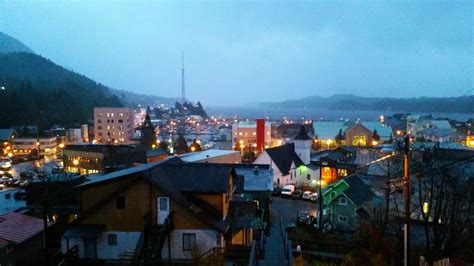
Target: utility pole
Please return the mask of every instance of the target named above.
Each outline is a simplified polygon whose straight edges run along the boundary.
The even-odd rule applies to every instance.
[[[404,236],[404,265],[407,266],[409,265],[410,235],[410,197],[409,174],[409,157],[410,143],[410,139],[409,135],[406,135],[404,141],[404,193],[405,213]]]
[[[322,185],[322,177],[323,165],[325,165],[328,163],[321,161],[320,160],[320,165],[319,184],[318,200],[319,208],[318,212],[319,218],[319,229],[322,233],[323,231],[323,204]]]

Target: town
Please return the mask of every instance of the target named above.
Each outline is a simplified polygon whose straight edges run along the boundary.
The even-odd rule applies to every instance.
[[[239,117],[208,116],[201,105],[178,102],[174,105],[142,108],[120,108],[98,107],[93,109],[94,119],[76,128],[55,127],[40,132],[40,124],[13,128],[0,129],[2,181],[0,188],[0,246],[2,265],[30,265],[40,261],[44,265],[76,265],[84,263],[99,265],[146,265],[192,263],[196,265],[292,265],[303,262],[354,263],[360,265],[367,261],[383,264],[402,264],[404,226],[410,225],[409,254],[412,259],[463,261],[472,250],[472,238],[468,233],[472,224],[474,157],[474,119],[458,121],[425,115],[398,113],[371,121],[288,119],[251,119]]]
[[[248,1],[64,0],[0,0],[0,266],[338,266],[474,266],[474,1],[297,1],[253,0]]]

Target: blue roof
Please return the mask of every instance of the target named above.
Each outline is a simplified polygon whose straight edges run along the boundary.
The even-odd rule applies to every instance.
[[[384,125],[377,121],[364,121],[360,123],[362,124],[362,125],[372,132],[375,130],[376,130],[378,135],[379,135],[382,140],[388,140],[390,137],[392,133],[392,128],[388,126],[384,126]]]
[[[320,140],[323,139],[335,139],[335,138],[341,129],[343,133],[348,127],[348,122],[340,121],[314,121],[313,124],[314,133]]]

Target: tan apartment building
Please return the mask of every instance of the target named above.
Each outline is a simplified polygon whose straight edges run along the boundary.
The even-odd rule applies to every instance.
[[[129,108],[119,108],[99,107],[95,107],[94,110],[94,129],[95,135],[94,139],[96,143],[119,144],[130,144],[130,140],[132,136],[134,128],[134,117],[133,110]]]

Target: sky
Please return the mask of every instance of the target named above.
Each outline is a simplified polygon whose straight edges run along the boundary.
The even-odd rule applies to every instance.
[[[181,51],[185,53],[186,97],[193,101],[201,100],[205,105],[238,105],[247,103],[280,101],[315,95],[326,96],[343,93],[349,93],[364,96],[415,97],[426,96],[462,96],[474,87],[474,1],[389,1],[243,1],[169,1],[22,1],[0,0],[0,31],[17,38],[39,54],[65,67],[113,88],[168,97],[181,96]]]

